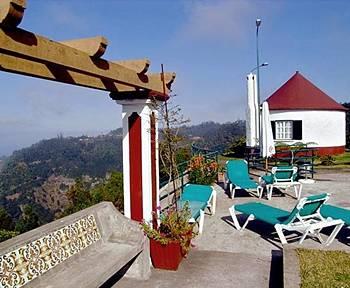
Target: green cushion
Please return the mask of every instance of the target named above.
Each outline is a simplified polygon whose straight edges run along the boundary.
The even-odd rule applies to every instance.
[[[278,166],[278,171],[276,171],[276,173],[275,177],[278,179],[288,179],[292,178],[293,182],[296,179],[297,173],[294,173],[293,175],[293,171],[290,169],[293,169],[293,166],[280,166],[279,168]],[[283,171],[283,170],[287,170],[288,171]]]
[[[234,206],[235,210],[236,210],[243,213],[248,215],[252,214],[256,217],[255,218],[270,224],[272,225],[285,223],[286,219],[288,219],[290,212],[270,206],[262,203],[256,202],[249,202],[251,203],[247,203]]]
[[[262,176],[262,178],[266,184],[272,184],[274,183],[274,179],[272,175],[266,175]]]
[[[327,199],[327,195],[329,194],[324,193],[322,194],[314,195],[307,197],[307,201],[314,201],[310,203],[306,203],[300,211],[299,214],[302,216],[310,215],[316,213],[318,210],[324,203]]]
[[[256,182],[249,178],[248,167],[247,163],[243,160],[228,160],[226,164],[227,176],[231,183],[244,189],[254,189],[258,186]]]
[[[206,208],[207,204],[206,202],[194,201],[184,201],[180,200],[176,203],[178,204],[178,208],[181,209],[184,207],[185,203],[188,203],[191,211],[191,217],[195,219],[196,220],[200,215],[200,210],[204,210]]]
[[[273,184],[274,182],[274,177],[280,181],[281,182],[283,182],[284,179],[287,179],[284,181],[290,181],[291,177],[292,179],[292,181],[296,181],[297,175],[297,173],[292,173],[294,172],[290,169],[293,169],[293,166],[278,166],[278,169],[274,175],[271,174],[262,176],[262,177],[266,184]],[[283,171],[286,170],[288,171]],[[283,179],[282,181],[280,180]]]
[[[341,219],[347,224],[345,225],[350,225],[350,210],[343,208],[325,204],[325,205],[322,206],[320,211],[322,216],[328,218],[326,217],[330,217],[334,219]]]
[[[184,188],[180,198],[184,201],[190,201],[208,202],[212,194],[213,190],[211,186],[194,184],[186,184]]]
[[[325,198],[329,195],[326,193],[320,193],[322,194],[312,195],[307,197],[307,201],[323,200],[325,200]]]

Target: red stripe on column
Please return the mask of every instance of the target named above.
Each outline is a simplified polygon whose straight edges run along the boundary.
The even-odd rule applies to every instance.
[[[151,131],[151,163],[152,183],[152,211],[156,213],[157,211],[157,189],[156,185],[157,181],[156,162],[156,132],[155,121],[156,121],[154,112],[150,115]],[[157,226],[157,222],[155,217],[153,217],[153,224],[155,228]]]
[[[129,130],[129,156],[130,178],[130,199],[131,219],[138,221],[142,221],[143,219],[142,178],[142,160],[141,125],[141,117],[135,112],[128,118]]]

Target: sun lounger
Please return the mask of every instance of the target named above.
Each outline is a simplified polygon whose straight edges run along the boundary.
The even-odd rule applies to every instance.
[[[261,186],[266,187],[267,193],[267,199],[271,200],[273,189],[276,188],[283,188],[285,189],[289,187],[293,187],[295,192],[296,198],[299,200],[301,196],[302,184],[296,180],[298,168],[294,166],[284,166],[280,167],[272,167],[270,174],[260,177],[259,180]]]
[[[248,171],[248,165],[246,161],[238,159],[240,160],[230,160],[226,162],[226,176],[225,183],[229,185],[229,189],[231,198],[234,198],[236,189],[255,190],[258,197],[261,197],[262,192],[263,188],[250,178]]]
[[[340,207],[332,205],[327,204],[322,206],[320,212],[323,217],[330,217],[334,219],[341,219],[344,221],[345,225],[350,226],[350,210]]]
[[[216,192],[211,186],[194,184],[185,185],[179,201],[178,200],[178,204],[181,208],[187,201],[191,212],[191,216],[190,222],[194,222],[198,221],[199,228],[198,228],[200,235],[203,230],[205,209],[208,208],[213,216],[215,214],[216,206]]]
[[[253,202],[237,205],[233,205],[229,210],[234,224],[237,230],[243,230],[250,220],[258,219],[259,220],[274,226],[282,244],[287,244],[287,241],[283,232],[283,230],[301,232],[302,236],[299,242],[300,245],[308,234],[310,234],[317,237],[321,243],[328,245],[332,242],[344,224],[342,220],[338,219],[324,218],[320,213],[320,209],[324,203],[328,200],[329,194],[324,193],[324,194],[309,196],[300,200],[291,212],[287,211],[257,202]],[[324,227],[336,226],[326,241],[321,238],[320,232]],[[243,225],[241,227],[237,218],[236,211],[240,212],[249,216]]]

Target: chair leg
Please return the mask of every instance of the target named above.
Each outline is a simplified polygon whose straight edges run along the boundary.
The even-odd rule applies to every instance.
[[[262,198],[263,191],[263,187],[260,186],[260,184],[257,188],[257,196],[260,198]]]
[[[267,199],[270,200],[271,200],[272,197],[273,185],[269,184],[266,186],[267,192]]]
[[[237,217],[235,213],[234,205],[229,208],[229,209],[232,220],[237,230],[241,230],[241,227],[238,221]]]
[[[298,189],[298,198],[296,199],[300,200],[301,196],[302,188],[302,184],[301,183],[297,186],[299,186]]]
[[[235,196],[236,188],[238,187],[235,186],[232,191],[232,200]]]
[[[279,224],[277,224],[274,226],[277,233],[279,237],[282,244],[282,245],[287,244],[287,241],[283,233],[283,230],[281,225]]]
[[[295,195],[295,198],[299,200],[298,192],[298,188],[297,185],[294,184],[293,186]]]
[[[341,223],[337,225],[336,226],[329,237],[328,238],[325,243],[326,246],[330,245],[332,243],[336,236],[344,225],[344,223]]]
[[[302,243],[308,235],[309,233],[313,236],[314,236],[318,239],[321,244],[325,243],[324,242],[324,241],[321,236],[320,232],[322,228],[320,229],[311,229],[311,227],[307,229],[306,229],[303,234],[301,238],[298,243],[301,244],[302,244]]]
[[[212,191],[213,195],[212,198],[211,213],[213,215],[215,215],[216,209],[216,202],[217,194],[215,190],[213,188],[213,193]]]
[[[250,214],[243,225],[241,229],[241,230],[245,229],[246,225],[247,227],[248,222],[255,219],[254,215],[252,214]]]
[[[230,197],[233,198],[232,195],[233,191],[232,193],[233,187],[233,185],[230,181],[229,185],[229,189]]]
[[[302,244],[302,243],[305,239],[308,234],[309,234],[310,230],[308,229],[306,229],[303,234],[298,243],[301,244]],[[320,239],[319,240],[322,242]]]
[[[293,186],[295,194],[295,198],[299,200],[300,200],[301,195],[302,185],[303,184],[299,183],[297,184],[293,184]]]
[[[341,220],[337,219],[338,220],[327,219],[327,222],[320,222],[315,224],[311,224],[304,232],[301,239],[300,239],[299,243],[300,245],[309,233],[317,237],[321,244],[323,244],[327,246],[331,244],[345,223]],[[320,233],[322,229],[326,227],[330,227],[331,226],[335,226],[331,234],[326,241],[323,240]]]
[[[199,222],[199,226],[198,230],[199,229],[198,233],[201,234],[202,234],[203,230],[204,222],[204,211],[202,210],[200,210],[200,217]]]

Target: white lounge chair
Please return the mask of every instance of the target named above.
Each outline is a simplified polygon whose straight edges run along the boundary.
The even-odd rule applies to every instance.
[[[299,242],[300,245],[308,234],[310,234],[317,237],[321,243],[327,245],[331,244],[334,239],[344,224],[344,221],[339,219],[325,218],[321,216],[320,209],[324,203],[328,200],[329,194],[324,193],[324,194],[309,196],[300,200],[291,212],[280,209],[258,202],[253,202],[237,205],[233,205],[229,210],[234,224],[237,230],[243,230],[250,220],[257,219],[266,223],[273,225],[279,237],[282,244],[287,244],[287,241],[283,232],[283,230],[301,232],[302,236]],[[320,232],[324,227],[336,226],[326,241],[321,238]],[[241,226],[237,218],[236,211],[248,215],[248,217],[244,224]]]
[[[281,188],[285,189],[293,186],[295,192],[296,198],[299,200],[301,196],[302,188],[302,183],[296,181],[297,174],[298,168],[294,166],[283,166],[281,167],[272,167],[270,174],[260,177],[259,180],[261,186],[266,187],[267,193],[267,199],[271,200],[273,189],[276,188]],[[260,197],[263,196],[261,192]]]
[[[250,176],[248,172],[248,166],[247,161],[240,159],[236,160],[230,160],[226,161],[225,185],[229,184],[229,189],[231,198],[234,198],[236,189],[243,189],[247,191],[252,191],[250,190],[256,191],[256,196],[261,197],[263,189],[260,185],[255,182]]]
[[[190,184],[185,184],[184,188],[180,198],[178,201],[178,205],[182,208],[185,204],[187,202],[191,211],[191,218],[188,222],[194,222],[198,221],[198,231],[200,235],[203,231],[204,219],[204,215],[205,215],[204,211],[207,207],[213,216],[215,214],[216,206],[216,191],[210,186],[206,185]]]

